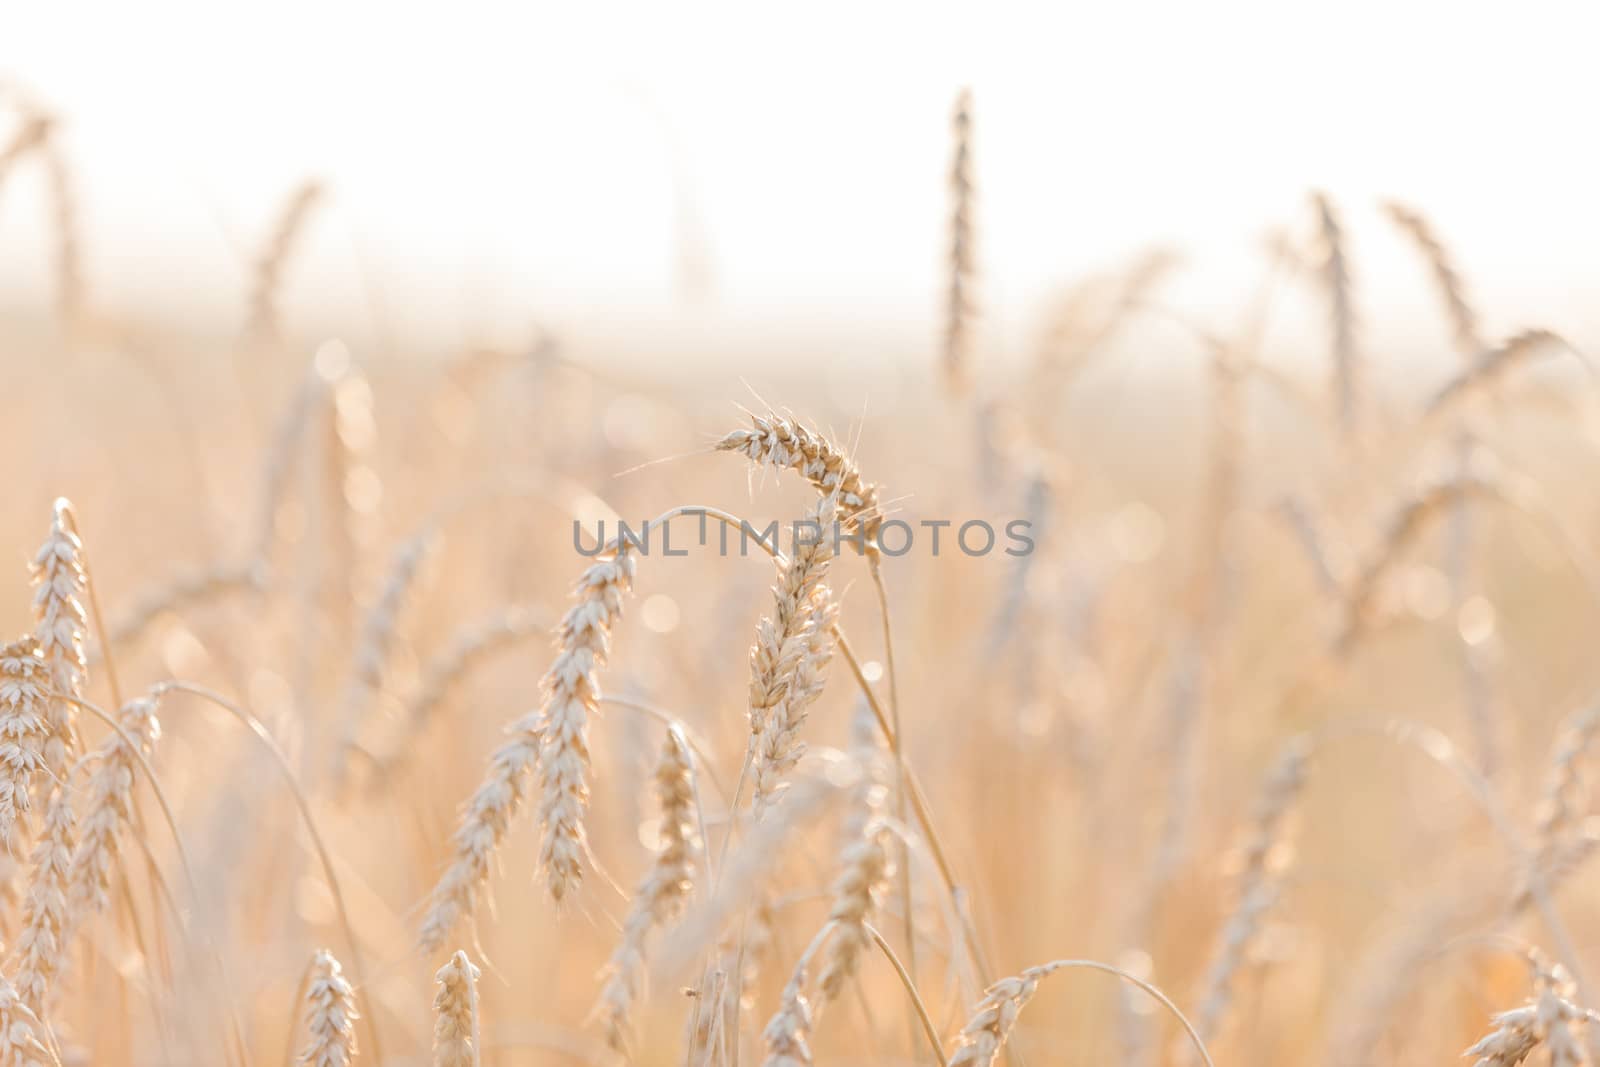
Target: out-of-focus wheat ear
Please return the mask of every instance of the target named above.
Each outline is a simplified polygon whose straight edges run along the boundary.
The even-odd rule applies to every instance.
[[[1273,854],[1284,841],[1284,828],[1295,802],[1303,790],[1313,745],[1308,737],[1297,737],[1289,742],[1268,775],[1260,793],[1241,854],[1237,904],[1221,929],[1203,982],[1195,1025],[1202,1039],[1209,1041],[1217,1034],[1231,1000],[1233,980],[1246,958],[1247,952],[1261,926],[1262,918],[1278,899],[1278,876],[1273,869]]]
[[[27,815],[31,808],[31,791],[48,770],[44,751],[51,737],[48,719],[50,672],[32,635],[0,648],[0,843],[12,856],[25,852],[28,832]]]
[[[687,745],[676,729],[669,729],[654,779],[661,812],[658,834],[660,847],[652,867],[639,886],[623,925],[622,936],[602,973],[603,985],[592,1015],[598,1021],[609,1046],[620,1053],[627,1050],[632,1008],[643,992],[648,938],[653,930],[676,919],[693,889],[701,847],[697,831],[691,761]]]
[[[309,179],[296,188],[287,199],[276,224],[256,263],[250,299],[250,334],[257,339],[276,340],[280,332],[279,299],[283,278],[313,211],[327,194],[323,183]]]
[[[1495,496],[1496,484],[1483,475],[1469,471],[1458,476],[1427,481],[1394,508],[1376,544],[1347,587],[1343,597],[1343,619],[1333,647],[1338,654],[1347,655],[1376,623],[1375,603],[1391,571],[1429,525],[1458,505],[1475,496]]]
[[[26,1005],[35,1013],[45,1014],[65,959],[71,924],[68,899],[76,841],[76,821],[71,801],[71,790],[63,783],[51,792],[43,829],[32,853],[32,872],[23,903],[22,924],[15,946],[15,984]]]
[[[1465,291],[1465,286],[1450,254],[1426,219],[1416,210],[1394,201],[1385,201],[1382,206],[1388,217],[1411,241],[1426,260],[1435,284],[1444,303],[1450,321],[1453,339],[1461,355],[1469,361],[1474,360],[1485,348],[1479,330],[1478,317]]]
[[[797,967],[783,991],[779,1008],[765,1027],[762,1034],[765,1050],[764,1067],[809,1067],[814,1062],[809,1043],[813,1024],[812,1011],[804,992],[805,968]]]
[[[46,1031],[37,1013],[21,1000],[16,990],[4,976],[0,974],[0,1063],[12,1067],[59,1067],[58,1061],[44,1043]]]
[[[1584,759],[1600,736],[1600,705],[1587,708],[1573,716],[1562,732],[1552,755],[1537,810],[1534,849],[1536,863],[1547,866],[1574,834],[1586,810],[1586,791],[1582,771]]]
[[[44,143],[52,128],[52,121],[42,114],[30,113],[21,117],[9,141],[0,150],[0,186],[2,186],[12,169],[32,151]]]
[[[487,775],[464,806],[452,838],[452,859],[431,893],[419,934],[419,946],[428,953],[438,950],[462,921],[472,918],[479,893],[488,879],[494,857],[523,801],[528,782],[536,767],[543,726],[543,712],[534,710],[507,727],[508,739],[491,754]]]
[[[317,409],[330,398],[332,385],[347,371],[344,367],[324,367],[318,363],[307,372],[280,414],[266,451],[266,458],[261,467],[261,478],[251,543],[252,557],[264,566],[270,562],[276,537],[278,515]]]
[[[213,603],[233,594],[261,591],[267,584],[266,568],[256,562],[236,563],[229,562],[180,571],[162,584],[143,593],[113,619],[109,626],[109,639],[115,646],[130,643],[142,637],[156,621],[166,614]]]
[[[1347,438],[1355,433],[1362,417],[1363,388],[1357,343],[1352,288],[1344,230],[1337,209],[1326,194],[1317,191],[1312,197],[1318,223],[1320,247],[1320,278],[1329,307],[1335,402],[1339,427]]]
[[[829,918],[835,929],[826,946],[819,982],[823,1006],[837,999],[847,981],[857,973],[861,954],[873,945],[867,928],[888,889],[892,863],[887,843],[888,831],[885,821],[889,779],[875,719],[864,701],[858,703],[851,725],[851,754],[859,766],[860,778],[852,790],[843,827],[837,873],[833,886],[833,904]]]
[[[95,754],[97,760],[88,785],[88,799],[79,829],[80,838],[69,877],[68,901],[69,915],[74,926],[104,909],[108,901],[112,875],[122,848],[122,838],[132,819],[134,785],[141,757],[151,754],[160,735],[156,700],[143,696],[126,704],[117,715],[120,731],[107,736]]]
[[[581,882],[586,841],[585,818],[589,794],[587,776],[589,765],[588,732],[601,694],[598,671],[609,658],[612,627],[621,616],[624,599],[632,586],[636,560],[625,537],[611,559],[594,563],[579,580],[576,591],[577,601],[568,611],[559,628],[560,653],[545,676],[544,734],[539,756],[541,795],[539,814],[543,832],[539,858],[552,899],[558,904],[575,892]]]
[[[88,675],[85,648],[88,627],[86,607],[87,579],[82,543],[69,521],[70,505],[59,499],[53,509],[50,531],[32,563],[33,609],[39,652],[49,668],[50,688],[63,696],[81,698]],[[78,709],[69,700],[52,699],[48,706],[50,737],[45,747],[45,759],[52,777],[64,779],[71,759],[78,746],[75,725]]]
[[[434,1003],[435,1020],[433,1052],[433,1067],[478,1067],[480,1050],[477,986],[479,971],[464,951],[457,951],[436,974],[438,988]]]
[[[1490,389],[1516,367],[1525,363],[1541,351],[1554,350],[1577,351],[1568,341],[1552,331],[1535,328],[1516,333],[1494,347],[1482,350],[1474,361],[1437,391],[1427,405],[1425,414],[1434,415],[1469,396]]]
[[[878,486],[865,480],[852,458],[841,448],[821,433],[774,413],[752,416],[752,427],[727,433],[715,446],[717,451],[734,452],[744,455],[756,468],[789,469],[802,475],[823,495],[835,495],[840,523],[865,536],[867,557],[876,558],[878,533],[883,519]]]
[[[64,327],[70,330],[81,322],[86,301],[86,286],[82,262],[82,246],[80,220],[72,173],[61,145],[59,126],[52,126],[37,149],[41,152],[50,200],[50,210],[55,229],[55,264],[58,314]]]
[[[372,697],[381,691],[403,613],[411,600],[424,572],[426,563],[433,555],[441,540],[436,528],[430,525],[400,544],[393,555],[386,577],[361,627],[351,677],[347,685],[341,717],[335,771],[336,778],[342,778],[348,764],[350,754],[360,737],[363,716]]]
[[[971,367],[972,323],[976,310],[974,287],[976,282],[975,217],[976,194],[973,177],[972,142],[972,93],[964,87],[957,95],[951,121],[951,158],[948,177],[950,201],[948,227],[947,281],[943,346],[943,369],[946,386],[953,394],[960,395],[969,389],[973,372]]]
[[[305,994],[305,1017],[308,1035],[296,1062],[303,1067],[348,1067],[356,1055],[355,1021],[357,1017],[352,987],[345,978],[338,960],[327,949],[316,952]]]

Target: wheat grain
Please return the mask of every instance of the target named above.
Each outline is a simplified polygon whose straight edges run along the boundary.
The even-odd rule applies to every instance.
[[[654,929],[675,920],[692,890],[701,846],[696,829],[692,767],[686,743],[675,729],[670,729],[654,776],[661,812],[659,835],[661,844],[652,867],[639,886],[623,925],[622,936],[602,974],[603,984],[593,1015],[599,1021],[608,1045],[620,1053],[626,1049],[632,1007],[641,995],[645,971],[647,940]]]
[[[354,1021],[357,1017],[352,987],[343,975],[339,961],[325,948],[315,954],[305,995],[306,1017],[308,1037],[296,1061],[304,1067],[348,1067],[356,1055],[356,1041]]]
[[[435,976],[439,987],[434,1002],[435,1021],[433,1055],[433,1067],[476,1067],[479,1061],[479,1023],[477,1011],[477,983],[479,971],[464,951],[457,951]]]

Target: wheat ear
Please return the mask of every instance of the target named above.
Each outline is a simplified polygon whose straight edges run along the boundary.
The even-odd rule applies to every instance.
[[[1408,237],[1426,259],[1436,287],[1445,305],[1451,324],[1454,341],[1462,354],[1470,359],[1477,356],[1484,347],[1479,331],[1477,315],[1466,294],[1464,284],[1450,254],[1427,221],[1418,211],[1391,200],[1383,205],[1384,211],[1395,225]]]
[[[54,506],[50,531],[32,563],[35,630],[41,655],[49,667],[51,688],[59,694],[80,699],[87,680],[87,667],[84,650],[87,631],[87,582],[82,543],[69,522],[69,504],[59,499]],[[44,751],[49,772],[58,779],[65,775],[71,755],[77,748],[75,725],[77,707],[68,700],[52,699],[49,705],[51,738]]]
[[[877,552],[876,541],[882,518],[878,487],[864,480],[857,466],[847,453],[822,434],[793,420],[769,412],[766,416],[752,416],[752,427],[727,433],[715,446],[718,451],[736,452],[745,456],[758,468],[791,469],[802,475],[823,495],[836,495],[840,519],[845,525],[857,528],[865,536],[869,557]]]
[[[37,1014],[22,1000],[9,981],[0,975],[0,1063],[10,1067],[59,1067],[59,1063],[40,1039],[44,1028]]]
[[[112,871],[120,854],[122,835],[132,820],[133,789],[140,758],[151,753],[160,735],[156,700],[145,697],[132,700],[117,713],[120,730],[106,737],[95,755],[99,759],[88,784],[89,801],[79,829],[81,838],[73,858],[68,887],[69,913],[74,924],[103,909],[108,901]]]
[[[313,210],[324,196],[325,190],[319,182],[312,180],[303,183],[290,195],[280,215],[277,223],[256,264],[251,301],[251,331],[255,336],[271,338],[277,334],[279,316],[278,299],[284,273]]]
[[[862,773],[849,800],[838,864],[840,869],[833,885],[834,902],[829,917],[835,929],[827,945],[819,981],[823,1005],[837,999],[847,981],[856,974],[862,952],[872,947],[872,939],[867,927],[887,890],[892,864],[886,840],[887,775],[875,719],[862,701],[852,719],[852,752]]]
[[[948,227],[947,283],[943,345],[943,366],[946,385],[955,395],[965,392],[970,383],[971,322],[975,311],[974,286],[976,271],[974,207],[976,199],[972,161],[972,93],[964,88],[956,97],[951,120],[952,153],[949,170],[950,213]]]
[[[691,760],[687,746],[676,729],[669,729],[655,774],[655,784],[661,811],[659,835],[661,845],[652,867],[639,886],[623,925],[622,936],[603,973],[603,985],[593,1015],[598,1019],[608,1045],[618,1052],[626,1051],[632,1006],[641,995],[645,971],[647,940],[654,929],[670,922],[682,912],[686,899],[692,891],[701,844],[697,835]]]
[[[1534,954],[1530,959],[1534,975],[1534,996],[1527,1005],[1492,1016],[1493,1030],[1464,1052],[1462,1056],[1474,1058],[1474,1067],[1515,1067],[1542,1045],[1549,1052],[1551,1067],[1577,1067],[1588,1062],[1573,1030],[1597,1020],[1595,1014],[1574,1004],[1572,984],[1560,967],[1547,965]]]
[[[76,850],[76,820],[71,804],[71,792],[64,782],[52,792],[45,816],[43,830],[32,853],[33,870],[23,903],[22,923],[15,950],[16,986],[26,1005],[36,1013],[44,1014],[56,980],[64,964],[72,917],[68,905],[73,860]]]
[[[433,1055],[433,1067],[476,1067],[479,1062],[479,1027],[476,984],[480,973],[464,951],[457,951],[435,976],[439,987],[434,1000],[435,1021]]]
[[[330,951],[318,950],[313,960],[305,995],[305,1017],[309,1036],[296,1062],[304,1067],[348,1067],[356,1055],[356,1038],[354,1021],[357,1017],[352,987],[343,975],[341,966]]]
[[[1474,362],[1439,389],[1428,403],[1426,413],[1432,414],[1471,394],[1487,389],[1505,377],[1512,369],[1528,361],[1532,356],[1545,349],[1561,349],[1576,351],[1562,337],[1548,330],[1535,328],[1518,332],[1491,349],[1482,350]]]
[[[1329,306],[1335,394],[1340,428],[1347,436],[1353,433],[1360,417],[1361,385],[1356,344],[1352,289],[1343,227],[1335,206],[1324,193],[1313,193],[1313,205],[1317,215],[1322,253],[1320,275]]]
[[[48,720],[50,673],[33,636],[0,648],[0,842],[12,855],[22,850],[27,838],[26,816],[31,809],[30,792],[38,778],[47,772],[44,750],[51,736]]]

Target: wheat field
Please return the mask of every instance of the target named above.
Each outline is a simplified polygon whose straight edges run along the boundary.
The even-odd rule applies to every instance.
[[[0,1063],[40,1064],[866,1064],[1320,1065],[1590,1063],[1599,1042],[1600,918],[1587,861],[1600,841],[1590,790],[1600,671],[1586,649],[1600,613],[1600,397],[1581,335],[1481,304],[1423,204],[1345,204],[1316,191],[1255,246],[1256,275],[1239,307],[1181,309],[1167,287],[1205,264],[1154,251],[1069,283],[1037,315],[1026,352],[999,355],[986,328],[981,183],[974,177],[981,99],[962,92],[951,109],[943,294],[914,374],[838,368],[777,342],[734,368],[609,362],[584,338],[541,327],[519,344],[367,349],[297,319],[297,247],[318,224],[327,191],[310,181],[264,211],[231,328],[220,332],[103,311],[89,279],[96,235],[73,209],[77,173],[44,103],[8,101],[0,184],[29,177],[49,192],[48,304],[6,308],[8,499],[0,514],[0,837]],[[1362,290],[1362,244],[1400,243],[1436,304],[1419,340],[1425,373],[1371,338],[1380,295]]]

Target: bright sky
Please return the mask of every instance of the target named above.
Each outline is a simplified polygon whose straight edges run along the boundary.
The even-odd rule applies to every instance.
[[[293,185],[310,174],[330,179],[336,200],[313,234],[296,301],[357,302],[373,286],[407,327],[519,322],[531,309],[561,322],[663,321],[686,315],[732,328],[776,328],[818,318],[925,330],[937,301],[948,105],[960,84],[975,88],[985,292],[1000,321],[1020,323],[1051,285],[1159,242],[1187,250],[1200,301],[1234,299],[1242,265],[1269,225],[1303,221],[1305,190],[1320,185],[1345,205],[1364,285],[1416,287],[1417,273],[1371,206],[1380,194],[1419,203],[1452,243],[1497,328],[1538,320],[1572,332],[1599,331],[1600,212],[1595,209],[1598,6],[1590,2],[1448,3],[1129,0],[959,7],[870,3],[732,4],[282,2],[242,9],[202,0],[130,5],[26,4],[7,12],[1,67],[70,120],[67,143],[80,175],[93,286],[108,301],[238,300],[243,270],[227,242],[253,249]],[[26,180],[0,200],[0,278],[22,294],[43,290]],[[706,249],[714,299],[692,313],[677,301],[684,220]]]

